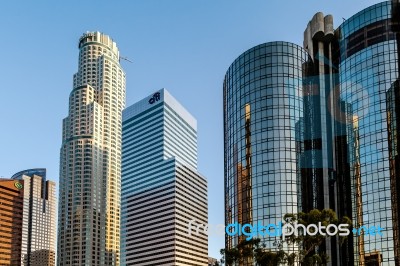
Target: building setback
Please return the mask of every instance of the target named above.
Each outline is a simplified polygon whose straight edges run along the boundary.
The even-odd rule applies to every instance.
[[[69,114],[63,121],[63,128],[62,145],[60,153],[60,177],[58,231],[58,265],[120,265],[120,198],[122,113],[125,103],[125,75],[119,63],[119,52],[115,42],[108,36],[98,32],[90,32],[83,35],[79,41],[79,59],[78,70],[73,79],[73,88],[69,97]]]
[[[56,237],[56,217],[57,207],[55,194],[56,190],[55,182],[46,180],[46,169],[41,168],[37,169],[32,169],[21,171],[11,177],[24,186],[20,189],[23,191],[23,214],[22,225],[21,260],[21,265],[38,266],[54,266],[56,261],[55,259]]]
[[[207,265],[208,257],[208,238],[204,233],[188,235],[188,223],[194,219],[196,224],[207,224],[208,217],[207,192],[207,181],[197,172],[197,122],[166,90],[162,89],[124,110],[123,117],[122,174],[122,225],[121,240],[122,265],[133,265],[137,266],[154,265]]]

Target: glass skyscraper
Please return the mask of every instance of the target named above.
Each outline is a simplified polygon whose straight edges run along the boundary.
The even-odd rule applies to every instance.
[[[282,222],[284,214],[298,212],[300,203],[298,186],[300,170],[298,161],[299,151],[304,149],[301,139],[301,131],[303,123],[303,89],[302,77],[308,58],[306,51],[298,45],[285,42],[272,42],[259,45],[248,50],[238,57],[229,68],[226,74],[224,82],[224,123],[225,145],[225,191],[226,223],[255,224],[259,222],[265,224]],[[262,239],[268,250],[276,251],[276,239],[267,237]],[[226,247],[232,247],[242,240],[240,237],[226,237]],[[253,265],[251,261],[247,261],[244,265]],[[295,247],[291,246],[290,250],[295,251]]]
[[[357,148],[359,156],[350,158],[351,178],[354,182],[359,182],[359,198],[355,197],[353,204],[353,223],[359,226],[363,225],[368,227],[379,225],[385,229],[383,237],[363,236],[355,237],[355,264],[364,265],[376,261],[381,262],[385,265],[400,265],[398,237],[399,216],[397,204],[398,199],[392,196],[400,192],[395,184],[400,176],[394,166],[397,155],[396,147],[392,151],[397,137],[397,127],[395,121],[391,119],[397,115],[393,103],[397,100],[399,71],[398,66],[398,51],[399,43],[396,34],[399,30],[400,21],[394,18],[395,6],[390,2],[384,2],[370,7],[358,13],[345,21],[338,29],[339,56],[338,61],[341,100],[351,105],[351,113],[357,124],[357,146],[349,142],[349,147]]]
[[[152,265],[207,265],[208,257],[208,237],[204,233],[188,235],[188,223],[193,220],[195,224],[207,224],[208,216],[207,189],[207,180],[197,172],[197,123],[190,113],[163,88],[124,110],[123,114],[122,161],[122,204],[121,243],[122,265],[135,265],[139,266]]]
[[[78,44],[79,52],[78,72],[73,77],[73,88],[69,97],[69,114],[63,121],[63,130],[60,165],[59,213],[58,222],[58,265],[120,265],[120,213],[122,112],[125,105],[125,74],[120,64],[119,51],[116,44],[110,37],[99,32],[88,32],[81,37]]]
[[[400,122],[399,63],[400,31],[400,2],[394,0],[374,5],[346,20],[335,30],[332,16],[318,13],[311,19],[304,33],[304,49],[292,44],[278,42],[259,45],[242,54],[228,69],[224,83],[225,184],[226,223],[274,223],[281,220],[284,214],[317,209],[331,208],[341,217],[346,216],[352,219],[354,228],[378,226],[384,228],[383,236],[359,235],[350,237],[342,244],[337,237],[328,238],[319,248],[329,256],[328,265],[400,265],[400,185],[399,178],[400,168],[397,126]],[[277,251],[276,238],[263,238],[268,250]],[[240,237],[226,237],[226,247],[231,247],[241,241]]]
[[[333,208],[340,216],[347,216],[352,219],[354,228],[379,226],[385,229],[383,236],[360,235],[349,238],[345,245],[340,245],[334,238],[325,248],[333,265],[399,265],[399,229],[398,194],[396,163],[397,113],[399,67],[399,30],[400,22],[398,18],[399,7],[396,1],[388,1],[369,7],[346,20],[334,31],[332,16],[324,17],[322,13],[317,13],[310,22],[305,32],[304,46],[311,58],[308,70],[304,80],[305,85],[319,89],[308,105],[319,111],[316,118],[310,119],[308,123],[313,130],[321,128],[321,158],[327,162],[326,166],[318,164],[321,170],[329,173],[316,175],[312,182],[308,183],[306,176],[302,177],[303,186],[309,185],[317,190],[313,195],[314,201],[303,201],[304,210],[315,208]],[[328,115],[323,115],[324,110]]]
[[[304,33],[304,40],[303,44],[309,55],[309,60],[303,77],[304,99],[304,128],[302,132],[303,136],[304,150],[300,151],[301,165],[300,188],[301,192],[301,211],[306,212],[316,209],[333,209],[340,218],[346,216],[350,218],[353,217],[352,208],[352,202],[355,189],[352,190],[352,182],[350,176],[349,156],[355,155],[349,147],[347,142],[355,140],[353,134],[347,135],[348,121],[352,126],[351,105],[340,98],[339,71],[337,64],[338,44],[333,24],[333,16],[329,15],[325,16],[320,12],[315,14],[308,24]],[[329,265],[351,265],[353,253],[353,238],[349,238],[341,244],[337,236],[326,239],[320,247],[321,251],[325,252],[329,257]]]

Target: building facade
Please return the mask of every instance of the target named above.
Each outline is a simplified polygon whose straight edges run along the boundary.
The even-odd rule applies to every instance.
[[[21,265],[22,230],[23,212],[23,198],[24,190],[23,191],[24,181],[18,181],[10,179],[0,179],[0,256],[0,265]]]
[[[226,224],[236,223],[243,224],[255,224],[260,223],[266,225],[283,221],[284,215],[290,213],[297,213],[300,207],[298,182],[300,171],[299,154],[304,147],[301,141],[303,137],[301,131],[304,120],[302,79],[305,66],[308,60],[308,56],[305,50],[297,45],[285,42],[272,42],[259,45],[248,50],[238,57],[229,68],[225,76],[223,93],[224,101],[225,170],[225,190]],[[262,241],[270,251],[277,251],[277,238],[263,237]],[[232,237],[226,236],[226,244],[228,248],[237,245],[244,237]],[[285,246],[285,250],[294,252],[297,248]],[[247,261],[243,265],[253,265],[251,261]]]
[[[208,257],[208,238],[204,231],[188,235],[188,226],[191,220],[196,224],[207,224],[208,216],[207,191],[207,180],[197,172],[197,121],[163,88],[123,111],[122,176],[122,239],[121,243],[122,265],[133,265],[137,266],[154,265],[207,265]]]
[[[337,237],[328,238],[319,248],[329,256],[328,265],[400,265],[400,203],[398,132],[400,102],[399,98],[400,4],[398,0],[393,0],[371,6],[344,21],[336,30],[331,16],[318,13],[310,20],[304,33],[303,49],[298,49],[293,57],[293,50],[281,47],[294,45],[277,42],[254,47],[237,58],[226,73],[224,84],[225,183],[226,223],[269,223],[281,220],[284,214],[328,208],[332,209],[341,217],[346,216],[351,219],[355,228],[378,226],[384,228],[383,236],[352,235],[342,243]],[[241,241],[240,237],[226,237],[226,247],[232,247]],[[276,238],[262,239],[270,250],[276,250]],[[298,99],[292,101],[287,89],[294,84],[297,92]],[[271,54],[266,52],[266,46],[282,46],[269,50]],[[277,200],[276,194],[285,196]],[[261,110],[257,116],[254,110]],[[252,261],[244,262],[251,266]]]
[[[354,228],[380,226],[385,229],[384,235],[379,237],[365,235],[353,236],[343,246],[336,241],[327,242],[326,250],[330,257],[332,265],[362,265],[399,264],[398,230],[399,226],[398,209],[398,195],[396,163],[396,140],[397,136],[396,121],[399,69],[399,31],[400,21],[398,17],[399,8],[398,1],[387,1],[367,8],[344,21],[335,31],[333,27],[333,17],[317,13],[310,22],[305,32],[304,47],[310,55],[310,66],[304,81],[315,88],[314,95],[322,100],[316,107],[323,111],[327,110],[324,123],[322,142],[327,144],[321,149],[327,153],[326,159],[327,165],[320,165],[322,170],[328,173],[315,176],[323,182],[313,182],[311,187],[317,187],[317,193],[313,194],[320,206],[314,204],[310,201],[304,201],[306,209],[328,207],[335,210],[339,216],[347,216],[352,219]],[[314,120],[313,125],[321,125],[321,121]],[[307,180],[303,178],[303,183],[307,184]]]
[[[300,181],[302,194],[301,201],[302,211],[307,212],[313,209],[333,209],[339,217],[353,217],[353,202],[355,191],[352,187],[349,157],[355,154],[348,144],[356,139],[353,134],[348,135],[347,129],[352,129],[351,104],[340,99],[338,57],[338,41],[336,37],[332,15],[325,16],[320,12],[315,14],[308,24],[304,33],[304,40],[303,45],[309,55],[308,65],[303,77],[305,120],[305,126],[303,131],[304,137],[303,141],[306,148],[302,154],[308,163],[302,165]],[[330,237],[320,247],[329,257],[329,265],[352,265],[354,248],[352,238],[347,239],[341,244],[338,237]]]
[[[60,155],[60,180],[58,230],[58,265],[119,265],[120,257],[120,211],[122,111],[125,104],[125,74],[119,62],[119,52],[115,42],[108,36],[98,32],[91,32],[83,35],[79,41],[79,59],[78,70],[73,79],[73,89],[70,94],[69,101],[69,114],[63,121],[63,128],[62,145]]]
[[[354,237],[354,259],[356,265],[379,265],[373,263],[380,262],[384,265],[400,265],[399,256],[398,235],[399,217],[396,196],[399,192],[396,183],[399,175],[394,166],[397,152],[395,147],[395,143],[397,127],[392,119],[396,114],[393,103],[397,100],[399,72],[399,45],[398,34],[400,22],[393,13],[398,11],[397,1],[389,2],[374,5],[356,14],[344,22],[337,30],[339,50],[338,61],[341,100],[351,105],[351,115],[357,119],[357,134],[356,145],[349,143],[349,147],[357,147],[359,156],[350,158],[351,174],[351,179],[355,184],[358,179],[361,198],[354,197],[353,204],[353,223],[359,226],[380,226],[385,229],[383,236],[379,237],[367,236]]]
[[[54,266],[56,261],[55,259],[56,239],[56,214],[57,210],[56,195],[56,187],[55,182],[46,180],[46,169],[41,168],[37,169],[32,169],[21,171],[11,177],[22,184],[23,200],[22,232],[21,251],[20,261],[21,265],[38,266]]]

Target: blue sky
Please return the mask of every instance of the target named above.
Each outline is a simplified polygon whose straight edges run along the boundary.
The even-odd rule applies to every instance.
[[[9,177],[20,170],[38,167],[47,167],[49,180],[58,181],[62,120],[67,114],[68,97],[72,87],[72,76],[77,70],[78,40],[82,33],[97,30],[108,34],[117,42],[122,56],[129,58],[133,63],[122,62],[127,78],[127,106],[164,87],[198,119],[198,142],[199,170],[209,181],[209,224],[224,223],[222,84],[225,72],[234,59],[247,49],[264,42],[282,40],[302,44],[303,32],[308,22],[317,11],[334,14],[336,27],[347,18],[366,7],[379,2],[374,0],[302,0],[253,0],[249,1],[227,0],[184,0],[78,1],[8,1],[0,3],[0,48],[2,55],[0,62],[0,176]],[[209,255],[219,258],[219,249],[224,246],[224,237],[211,237],[209,241]]]

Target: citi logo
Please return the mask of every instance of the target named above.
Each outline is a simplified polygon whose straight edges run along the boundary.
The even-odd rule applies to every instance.
[[[155,92],[151,98],[150,98],[148,102],[150,103],[148,104],[153,104],[158,101],[160,100],[160,94],[161,93],[157,92],[156,93]]]

